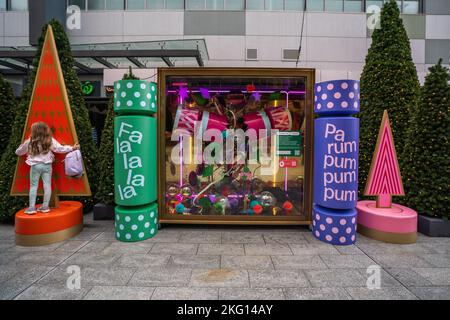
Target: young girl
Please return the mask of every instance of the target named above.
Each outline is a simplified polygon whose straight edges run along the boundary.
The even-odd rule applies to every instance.
[[[30,174],[29,208],[24,212],[27,214],[32,215],[39,211],[43,213],[47,213],[50,212],[49,205],[52,189],[51,188],[52,164],[55,158],[53,152],[60,153],[67,153],[79,149],[79,145],[77,144],[73,146],[61,145],[57,140],[52,137],[51,129],[43,122],[37,122],[32,125],[30,138],[20,145],[16,151],[17,156],[22,156],[27,154],[27,158],[26,163],[31,167]],[[36,200],[39,180],[42,176],[44,191],[44,196],[43,205],[36,211]]]

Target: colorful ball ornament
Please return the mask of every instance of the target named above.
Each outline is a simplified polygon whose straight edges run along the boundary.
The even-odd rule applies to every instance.
[[[263,209],[264,208],[260,205],[258,204],[254,206],[252,210],[253,210],[254,213],[258,215],[262,213]]]
[[[171,198],[175,197],[177,195],[178,191],[178,186],[174,184],[172,184],[168,186],[167,191],[167,195]]]
[[[252,209],[255,207],[253,206],[260,205],[260,203],[256,200],[252,200],[254,201],[251,201],[250,205],[250,209]]]
[[[289,212],[292,211],[293,207],[293,204],[289,201],[285,201],[283,204],[283,209]]]
[[[181,190],[181,193],[183,197],[187,198],[191,196],[192,194],[192,188],[189,186],[183,186]]]
[[[186,208],[185,207],[183,204],[180,203],[176,205],[175,209],[178,214],[182,214],[184,213]]]
[[[265,191],[260,194],[259,199],[262,207],[265,208],[273,207],[276,205],[277,201],[277,200],[274,195],[271,192]]]

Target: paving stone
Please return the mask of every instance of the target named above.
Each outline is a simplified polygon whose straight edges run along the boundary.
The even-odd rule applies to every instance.
[[[129,253],[146,253],[150,252],[150,251],[154,245],[154,243],[146,242],[147,241],[138,242],[134,243],[136,242],[131,243],[115,241],[111,243],[101,251],[101,253],[106,254]]]
[[[219,288],[219,300],[253,300],[257,301],[266,300],[286,300],[282,289],[268,288]]]
[[[203,268],[201,269],[209,268],[213,269],[214,268],[220,268],[220,256],[198,255],[171,255],[168,265],[177,267],[198,268]]]
[[[21,255],[16,259],[14,260],[14,264],[25,264],[45,266],[55,266],[63,262],[70,257],[71,253],[67,252],[61,252],[59,253],[51,252],[44,254],[41,252],[33,252],[27,253]]]
[[[42,253],[49,252],[53,251],[64,244],[62,243],[64,242],[57,242],[59,243],[55,243],[43,246],[36,246],[32,247],[18,246],[15,245],[12,247],[7,248],[6,251],[11,252],[19,252],[23,253],[34,252],[44,252]]]
[[[111,245],[112,242],[108,241],[91,241],[81,248],[80,247],[79,252],[88,252],[99,253],[103,251],[106,248]]]
[[[187,288],[171,287],[157,287],[152,297],[152,300],[218,300],[218,288],[193,288],[185,287]]]
[[[109,254],[90,252],[77,252],[65,261],[64,262],[65,266],[71,265],[86,266],[93,266],[97,265],[102,266],[108,266],[112,265],[121,257],[121,253],[115,254]]]
[[[15,259],[22,255],[22,253],[16,252],[0,251],[0,265],[9,264],[13,262],[14,262]],[[0,267],[1,269],[1,265]]]
[[[120,267],[143,268],[153,267],[160,266],[167,266],[170,256],[171,255],[147,254],[123,254],[115,264]]]
[[[348,287],[350,288],[345,288],[350,295],[353,299],[362,300],[416,300],[417,298],[416,296],[404,287],[394,287],[377,289],[373,289],[353,287]]]
[[[182,234],[178,231],[168,231],[163,229],[158,232],[157,236],[154,237],[150,239],[146,240],[147,242],[160,243],[175,243],[179,242],[181,235]]]
[[[150,252],[153,254],[189,254],[193,255],[197,254],[198,244],[193,244],[173,243],[155,243],[153,247]]]
[[[386,271],[392,276],[405,286],[409,287],[412,286],[424,286],[422,287],[430,286],[432,285],[430,281],[423,277],[415,271],[408,268],[387,268]]]
[[[87,267],[80,267],[80,273],[81,288],[96,286],[121,285],[126,285],[136,271],[134,268],[125,268],[102,266],[91,266]],[[70,277],[74,275],[73,272],[69,273],[66,266],[60,266],[52,271],[37,283],[41,285],[65,285]]]
[[[432,248],[428,247],[423,244],[416,243],[412,244],[405,244],[401,245],[397,244],[384,243],[380,242],[376,243],[369,243],[369,244],[357,242],[356,244],[361,250],[370,255],[375,254],[425,254],[429,254],[436,253]]]
[[[264,244],[264,240],[262,234],[257,233],[239,232],[225,232],[223,233],[222,234],[222,243],[225,244]]]
[[[221,255],[221,268],[238,269],[273,269],[274,267],[271,260],[270,256],[239,256]]]
[[[227,269],[204,269],[202,270],[193,270],[191,280],[189,284],[190,287],[213,287],[217,288],[222,287],[236,287],[238,288],[249,287],[249,280],[247,271],[243,270]]]
[[[328,270],[305,270],[306,275],[313,287],[349,287],[353,286],[357,287],[366,286],[366,278],[361,275],[357,269],[330,269]]]
[[[289,246],[291,249],[294,255],[310,255],[331,254],[339,254],[339,252],[332,246],[324,243],[318,242],[317,243],[299,244],[290,244]]]
[[[351,300],[350,295],[346,292],[344,288],[288,288],[285,289],[286,299],[291,300]]]
[[[116,234],[115,230],[110,230],[112,231],[105,231],[101,232],[97,237],[96,235],[95,241],[111,241],[109,242],[117,241],[116,236]]]
[[[425,254],[420,256],[420,258],[424,260],[434,267],[450,267],[450,254]]]
[[[380,286],[383,287],[397,287],[402,286],[402,284],[385,270],[383,269],[379,269],[380,271],[380,279],[381,281]],[[365,287],[367,287],[367,282],[372,283],[370,280],[372,280],[374,275],[374,271],[370,268],[360,268],[358,270],[362,276],[366,281]],[[378,268],[380,268],[379,265]],[[347,269],[350,270],[352,269]]]
[[[5,251],[9,249],[10,248],[15,247],[15,240],[13,239],[8,239],[4,240],[1,240],[0,243],[0,251]]]
[[[450,286],[444,287],[435,286],[433,287],[408,287],[409,290],[416,295],[419,299],[426,300],[450,300]]]
[[[293,232],[282,234],[284,233],[276,233],[268,232],[263,235],[264,239],[267,244],[303,244],[307,243],[303,232],[299,232],[291,233]]]
[[[94,286],[86,295],[83,299],[86,300],[150,300],[151,297],[155,289],[148,287],[137,287],[115,286]]]
[[[244,246],[241,244],[200,244],[198,250],[198,254],[201,255],[225,255],[223,254],[232,255],[244,255]]]
[[[450,243],[424,243],[423,246],[429,248],[431,254],[432,253],[442,254],[449,255],[450,253]]]
[[[221,232],[193,231],[189,232],[183,232],[180,237],[179,240],[180,243],[213,243],[220,244],[222,235]]]
[[[249,270],[250,284],[252,288],[277,288],[300,287],[309,287],[310,285],[305,275],[302,270],[277,270],[273,271],[269,270]]]
[[[327,267],[320,257],[317,255],[302,255],[300,256],[272,256],[272,260],[276,269],[290,269],[288,270],[297,269],[327,269]]]
[[[290,245],[276,244],[268,244],[264,245],[260,244],[246,244],[244,245],[245,249],[245,254],[248,255],[273,255],[271,256],[280,255],[292,255],[292,252],[289,246]]]
[[[356,245],[340,246],[338,245],[333,247],[341,254],[346,255],[357,255],[364,254],[363,250],[362,252]]]
[[[12,273],[10,278],[1,282],[0,287],[0,300],[7,300],[15,298],[18,295],[37,281],[47,273],[51,270],[51,267],[43,266],[23,266],[15,266],[16,274]],[[1,269],[0,267],[0,272],[4,271],[5,267],[3,265]]]
[[[90,289],[90,287],[78,289],[70,289],[64,284],[62,285],[44,285],[46,286],[38,285],[33,285],[27,289],[15,298],[17,300],[79,300],[83,298],[87,293]]]
[[[100,235],[103,231],[100,230],[96,231],[89,231],[85,228],[82,232],[74,237],[73,237],[67,240],[70,241],[78,241],[82,240],[89,241],[93,240]]]
[[[191,269],[175,267],[151,267],[143,269],[139,269],[133,276],[127,285],[134,286],[144,286],[157,287],[161,286],[180,287],[185,287],[188,285],[191,275]]]
[[[80,250],[80,249],[85,246],[90,242],[86,240],[72,240],[70,241],[65,241],[63,244],[53,251],[54,253],[67,252],[73,253]]]
[[[432,283],[433,285],[438,286],[450,286],[450,268],[413,268],[413,270]]]
[[[333,254],[329,255],[320,255],[325,264],[330,268],[366,268],[373,265],[377,265],[374,261],[365,255],[340,255]]]
[[[390,267],[396,267],[400,268],[405,267],[409,268],[412,267],[431,267],[432,265],[421,258],[417,255],[413,254],[371,254],[370,257],[378,264],[383,267],[389,268]]]

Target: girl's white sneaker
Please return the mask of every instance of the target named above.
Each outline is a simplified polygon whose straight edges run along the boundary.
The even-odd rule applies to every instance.
[[[28,208],[24,213],[28,215],[33,215],[37,213],[36,209],[34,208]]]
[[[50,211],[50,209],[48,207],[46,208],[41,207],[36,210],[42,213],[49,213]]]

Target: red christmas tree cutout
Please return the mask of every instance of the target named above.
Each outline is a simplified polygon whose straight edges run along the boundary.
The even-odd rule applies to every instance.
[[[78,141],[69,101],[54,37],[52,27],[48,25],[45,39],[33,89],[23,136],[23,142],[30,136],[32,123],[41,121],[46,123],[53,130],[53,137],[62,144],[73,145]],[[80,196],[90,196],[91,192],[86,173],[80,178],[71,178],[65,175],[64,164],[65,155],[59,154],[55,154],[55,161],[53,164],[53,172],[52,183],[53,195]],[[28,195],[29,187],[29,172],[30,168],[25,162],[26,156],[19,158],[11,190],[11,195],[16,196]],[[40,193],[42,189],[40,184]]]
[[[369,175],[364,194],[368,196],[377,196],[377,208],[390,208],[392,204],[392,195],[400,196],[404,195],[404,191],[394,143],[387,111],[385,109],[383,116],[375,151],[373,158]]]

